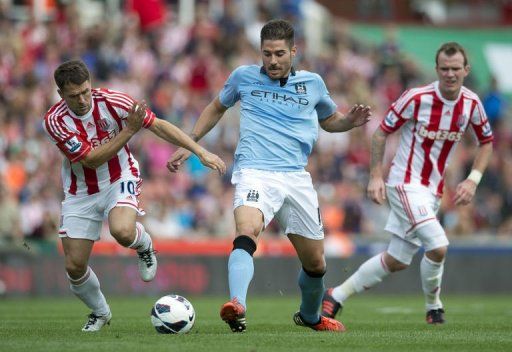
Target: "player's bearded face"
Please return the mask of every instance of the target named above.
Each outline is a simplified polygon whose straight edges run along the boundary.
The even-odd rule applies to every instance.
[[[91,84],[89,80],[79,85],[71,83],[66,84],[63,89],[58,91],[62,99],[64,99],[67,105],[71,111],[78,116],[84,115],[91,110],[92,103],[92,99]]]
[[[439,89],[444,98],[451,100],[455,100],[458,96],[464,81],[464,79],[469,73],[470,68],[469,65],[464,66],[464,56],[459,52],[451,56],[447,56],[443,51],[438,55],[436,70],[439,81]]]
[[[261,46],[262,58],[263,64],[268,76],[272,79],[278,79],[289,76],[292,64],[292,60],[296,53],[296,47],[294,46],[290,48],[288,44],[285,40],[264,40]]]

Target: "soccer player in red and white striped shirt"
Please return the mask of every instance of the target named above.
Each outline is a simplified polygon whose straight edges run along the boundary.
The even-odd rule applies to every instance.
[[[226,165],[219,157],[205,150],[178,128],[166,121],[157,118],[144,102],[139,103],[126,94],[106,89],[92,89],[89,70],[82,61],[74,60],[63,63],[55,70],[54,77],[62,100],[50,108],[44,118],[43,126],[49,137],[65,156],[61,170],[65,196],[62,206],[61,226],[59,232],[65,253],[65,266],[71,289],[92,311],[82,330],[87,332],[96,331],[109,322],[112,316],[108,305],[100,289],[98,278],[87,264],[94,242],[98,240],[103,219],[107,217],[111,234],[121,245],[137,250],[142,281],[151,281],[156,273],[157,264],[151,238],[142,224],[136,221],[137,216],[145,214],[139,206],[138,198],[141,181],[138,163],[131,153],[127,143],[143,126],[164,140],[189,150],[197,155],[203,164],[224,174]]]
[[[456,205],[467,205],[472,200],[479,182],[491,156],[493,135],[483,107],[477,95],[462,85],[470,70],[464,48],[453,42],[442,45],[436,54],[436,72],[439,80],[427,86],[407,90],[391,107],[372,139],[370,178],[367,190],[368,197],[380,205],[388,198],[391,210],[385,230],[393,234],[388,249],[362,264],[357,271],[342,284],[325,292],[323,302],[323,314],[332,317],[338,312],[347,298],[353,294],[371,288],[390,273],[407,268],[416,252],[423,246],[425,253],[420,265],[421,280],[426,302],[426,319],[429,324],[444,324],[444,307],[439,297],[445,257],[449,243],[444,230],[436,217],[443,189],[445,170],[457,144],[468,127],[472,129],[478,142],[478,149],[469,176],[457,185],[454,201]],[[387,137],[402,127],[400,142],[386,184],[383,177],[382,163]]]

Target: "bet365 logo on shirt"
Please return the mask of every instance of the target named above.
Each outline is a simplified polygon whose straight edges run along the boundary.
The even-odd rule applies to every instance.
[[[461,140],[464,131],[457,131],[441,130],[430,131],[422,124],[418,131],[418,135],[432,140],[439,140],[443,141],[445,140],[457,142]]]

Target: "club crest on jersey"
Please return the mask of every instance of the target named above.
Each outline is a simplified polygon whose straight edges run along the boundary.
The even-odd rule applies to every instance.
[[[460,114],[462,115],[459,115],[457,122],[457,126],[460,128],[462,128],[465,124],[467,117],[465,114]]]
[[[102,118],[97,121],[97,125],[99,126],[102,131],[108,131],[110,127],[110,121],[108,119]]]
[[[306,86],[305,82],[299,82],[295,84],[295,89],[297,94],[306,94],[307,92]]]
[[[246,200],[252,202],[258,202],[259,196],[259,192],[256,190],[250,190],[248,193]]]
[[[82,144],[75,135],[73,137],[65,142],[65,145],[68,150],[70,153],[74,153],[78,151],[81,148]]]

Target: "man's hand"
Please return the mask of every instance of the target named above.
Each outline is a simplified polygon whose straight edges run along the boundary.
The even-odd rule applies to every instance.
[[[469,204],[475,195],[477,186],[476,183],[468,179],[463,180],[465,181],[460,182],[457,186],[455,195],[453,200],[454,200],[455,205],[465,205]]]
[[[146,113],[147,105],[144,100],[139,103],[135,101],[127,117],[126,129],[127,129],[133,134],[137,133],[142,127]]]
[[[198,156],[202,164],[210,168],[218,171],[221,176],[226,172],[226,166],[220,157],[203,149],[202,149]],[[190,156],[192,153],[188,150],[184,148],[180,147],[177,151],[172,154],[167,163],[167,167],[170,172],[174,173],[178,172],[181,167],[184,163]]]
[[[357,127],[361,126],[365,124],[371,120],[371,110],[370,106],[364,106],[359,104],[355,104],[351,109],[345,116],[347,122],[351,123],[353,127]]]
[[[371,177],[367,188],[367,195],[371,200],[377,204],[381,205],[386,199],[386,192],[385,185],[384,181],[382,177]]]
[[[208,167],[219,172],[220,175],[224,175],[226,171],[226,166],[222,159],[215,154],[211,153],[204,149],[202,149],[202,152],[197,156],[201,159],[200,160],[203,165]]]
[[[177,151],[172,154],[167,163],[167,167],[170,172],[175,173],[177,172],[184,163],[190,156],[192,153],[188,150],[184,148],[180,147]]]

